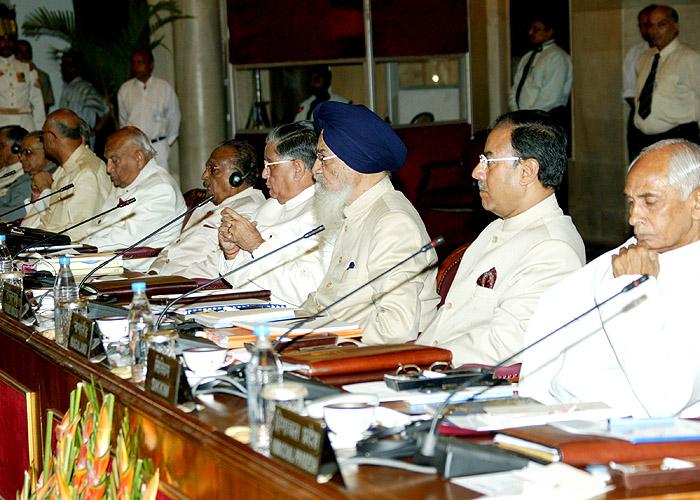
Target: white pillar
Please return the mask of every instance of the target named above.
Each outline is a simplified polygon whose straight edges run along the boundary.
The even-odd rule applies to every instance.
[[[183,191],[196,187],[201,187],[200,177],[205,163],[213,147],[226,138],[226,109],[223,62],[221,55],[221,38],[219,0],[179,0],[178,5],[183,13],[193,17],[174,22],[174,47],[175,88],[179,97],[182,115],[179,142],[181,187]]]

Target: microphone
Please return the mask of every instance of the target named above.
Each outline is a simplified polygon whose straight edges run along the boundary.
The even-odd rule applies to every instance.
[[[118,257],[124,254],[135,247],[138,246],[150,238],[175,222],[183,218],[198,208],[213,200],[215,195],[210,195],[183,213],[172,219],[149,234],[131,245],[115,253],[115,255],[104,261],[89,272],[81,281],[79,285],[79,291],[83,289],[86,282],[100,269],[104,267]]]
[[[72,188],[75,186],[71,183],[55,191],[43,196],[22,205],[16,207],[1,214],[0,213],[0,218],[13,212],[19,209],[26,207],[44,199]]]
[[[289,329],[279,336],[273,345],[273,348],[277,348],[282,340],[288,336],[291,332],[318,317],[339,303],[378,280],[418,255],[426,252],[443,244],[445,240],[443,236],[439,236],[421,247],[416,251],[390,267],[373,278],[359,286],[311,316],[304,318],[290,327]],[[287,348],[295,342],[312,332],[307,332],[294,338],[277,349],[279,355]]]
[[[89,218],[73,225],[57,233],[52,234],[40,240],[22,248],[15,254],[13,256],[13,260],[20,254],[30,249],[41,245],[52,239],[73,229],[89,222],[95,219],[105,215],[113,211],[131,204],[135,202],[136,198],[132,197],[132,198],[120,202],[115,206]]]
[[[255,259],[245,263],[238,267],[218,277],[209,280],[201,284],[195,288],[177,297],[167,305],[159,315],[155,324],[155,329],[158,329],[166,314],[175,304],[192,294],[210,285],[215,282],[223,279],[259,261],[295,244],[303,239],[307,239],[325,230],[325,225],[320,225],[297,238]]]
[[[18,171],[16,170],[11,170],[0,176],[0,179],[4,179],[12,176]]]
[[[465,381],[454,389],[450,393],[440,406],[432,418],[430,428],[424,439],[421,447],[420,454],[416,457],[422,461],[430,461],[434,460],[437,443],[437,428],[440,420],[451,399],[460,391],[471,385],[476,385],[490,377],[493,373],[485,373],[475,379]],[[623,289],[585,311],[566,323],[558,327],[554,330],[511,355],[507,357],[494,366],[493,370],[503,367],[525,352],[597,309],[619,296],[637,287],[649,279],[649,275],[642,275],[642,276],[628,284]],[[471,402],[488,391],[495,386],[486,386],[485,388],[473,395],[463,402],[463,404]],[[454,453],[456,448],[452,448],[449,452]],[[451,457],[445,457],[445,464]]]

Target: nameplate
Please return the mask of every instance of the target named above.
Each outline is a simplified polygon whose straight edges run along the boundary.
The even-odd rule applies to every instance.
[[[76,312],[72,312],[69,328],[68,341],[67,343],[68,349],[73,351],[86,357],[88,357],[91,349],[93,334],[93,321],[87,317]]]
[[[147,369],[145,383],[145,390],[166,400],[176,406],[178,402],[178,390],[180,382],[180,375],[181,365],[177,359],[156,351],[150,348],[147,355]]]
[[[3,312],[4,312],[13,318],[21,321],[24,312],[23,307],[23,292],[21,288],[6,282],[3,284],[2,307]]]
[[[278,406],[275,411],[273,420],[270,447],[270,452],[272,456],[315,478],[317,482],[322,483],[328,482],[339,470],[335,454],[330,442],[327,429],[323,421],[300,415],[288,409]]]

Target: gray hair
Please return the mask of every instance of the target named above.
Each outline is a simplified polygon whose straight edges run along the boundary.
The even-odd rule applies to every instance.
[[[138,147],[144,154],[148,162],[156,156],[156,152],[152,145],[152,144],[148,137],[138,128],[129,126],[122,129],[127,131],[127,140]]]
[[[683,139],[668,139],[657,142],[643,149],[630,165],[628,171],[628,173],[642,157],[651,152],[668,147],[672,148],[668,165],[668,178],[669,184],[679,191],[682,199],[687,199],[694,189],[700,188],[700,146],[696,144]]]
[[[266,138],[266,143],[275,145],[277,149],[277,153],[281,159],[288,160],[301,159],[309,171],[311,171],[316,160],[316,150],[318,139],[311,121],[302,121],[293,123],[281,125],[271,131]]]

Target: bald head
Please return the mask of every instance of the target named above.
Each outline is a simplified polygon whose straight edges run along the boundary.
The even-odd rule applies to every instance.
[[[155,152],[148,139],[142,131],[134,127],[124,127],[108,137],[105,147],[105,155],[107,162],[107,172],[115,187],[123,188],[130,185],[149,161],[155,156]]]
[[[629,223],[634,227],[634,232],[639,244],[661,253],[687,245],[700,240],[700,146],[683,140],[667,140],[655,144],[644,150],[634,161],[629,169],[625,186],[625,194],[629,205],[630,215]]]
[[[70,156],[83,142],[81,134],[80,119],[73,111],[63,108],[61,108],[49,114],[42,128],[43,132],[45,151],[47,155],[61,164],[63,164]]]

